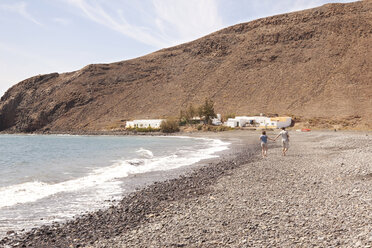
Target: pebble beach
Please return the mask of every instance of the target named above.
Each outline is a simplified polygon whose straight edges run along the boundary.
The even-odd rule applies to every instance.
[[[49,225],[20,234],[9,232],[7,236],[0,241],[0,247],[372,247],[372,132],[342,132],[320,131],[304,133],[290,130],[290,147],[286,157],[282,157],[279,141],[269,143],[268,157],[261,158],[258,138],[260,132],[248,131],[236,131],[206,134],[207,136],[230,141],[233,147],[218,158],[202,166],[196,166],[193,170],[182,176],[162,182],[158,182],[127,195],[120,201],[109,208],[80,216],[66,223]],[[269,131],[268,135],[273,138],[274,133]]]

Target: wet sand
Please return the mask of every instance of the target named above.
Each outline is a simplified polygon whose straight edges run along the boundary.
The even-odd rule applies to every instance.
[[[281,157],[280,141],[269,144],[269,155],[266,159],[260,157],[258,137],[260,132],[248,131],[233,131],[221,133],[208,133],[207,136],[231,140],[234,146],[218,160],[210,161],[205,166],[195,166],[193,170],[178,178],[155,183],[124,197],[121,202],[106,210],[88,214],[66,223],[42,227],[21,235],[9,234],[7,239],[0,241],[0,245],[7,247],[177,247],[326,247],[332,246],[351,247],[367,247],[372,245],[372,190],[372,134],[364,132],[321,132],[299,133],[291,130],[291,146],[287,157]],[[199,133],[191,135],[204,135]]]

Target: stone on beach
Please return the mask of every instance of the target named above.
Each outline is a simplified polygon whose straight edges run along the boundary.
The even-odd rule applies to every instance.
[[[256,137],[257,133],[236,131],[223,134],[210,134],[224,136],[236,141],[230,155],[177,179],[157,183],[123,198],[121,202],[109,209],[87,214],[65,224],[39,228],[23,235],[16,235],[0,241],[0,245],[11,245],[11,247],[78,247],[176,247],[307,247],[311,246],[328,247],[367,247],[372,245],[372,221],[370,213],[372,209],[371,172],[372,137],[360,132],[333,132],[291,133],[291,147],[286,157],[282,157],[279,143],[270,143],[268,158],[263,159],[259,158],[259,146],[252,149],[246,143]]]

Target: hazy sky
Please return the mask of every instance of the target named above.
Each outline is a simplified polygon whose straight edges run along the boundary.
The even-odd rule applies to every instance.
[[[92,63],[108,63],[138,57],[162,48],[193,40],[227,26],[256,19],[262,17],[314,7],[331,2],[352,2],[348,0],[22,0],[0,0],[0,97],[12,85],[26,78],[39,74],[72,71]]]

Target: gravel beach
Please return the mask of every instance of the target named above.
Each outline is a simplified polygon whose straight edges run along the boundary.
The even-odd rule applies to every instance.
[[[0,246],[7,247],[372,247],[372,156],[372,132],[325,132],[320,131],[305,133],[290,131],[291,139],[289,152],[286,157],[281,156],[280,141],[269,143],[268,158],[261,158],[259,148],[259,132],[247,131],[233,131],[207,135],[211,137],[228,139],[234,143],[233,148],[221,158],[178,178],[156,183],[124,197],[122,201],[109,209],[84,215],[66,223],[42,227],[23,234],[9,233],[7,238],[0,241]],[[274,132],[268,132],[269,137],[274,137]]]

